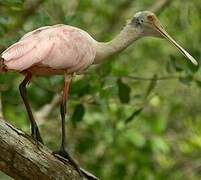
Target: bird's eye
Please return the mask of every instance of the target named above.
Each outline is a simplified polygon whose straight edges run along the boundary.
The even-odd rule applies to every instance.
[[[154,16],[150,15],[148,16],[147,17],[148,21],[152,21],[150,22],[154,21]]]

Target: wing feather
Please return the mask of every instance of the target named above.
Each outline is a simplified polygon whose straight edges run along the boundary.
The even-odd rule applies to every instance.
[[[38,41],[39,40],[33,39],[31,40],[20,41],[16,43],[11,46],[6,50],[2,53],[2,59],[3,57],[5,61],[10,61],[10,60],[19,58],[24,55],[30,51],[37,45]]]
[[[5,59],[4,62],[8,69],[12,70],[21,71],[28,69],[36,64],[55,69],[67,69],[73,72],[81,71],[89,66],[93,62],[96,52],[94,46],[94,40],[85,32],[76,28],[64,25],[57,25],[49,27],[50,26],[43,27],[26,34],[16,43],[3,52],[1,57]]]
[[[35,35],[41,32],[42,31],[46,30],[51,28],[51,26],[43,26],[45,27],[41,27],[32,31],[25,34],[20,40],[20,41],[25,39],[33,35]]]
[[[32,49],[29,48],[21,50],[18,49],[19,47],[18,48],[14,46],[10,50],[10,55],[9,55],[11,59],[5,59],[5,64],[8,68],[9,69],[17,70],[18,71],[22,71],[29,68],[35,64],[36,64],[45,59],[48,55],[51,50],[53,44],[48,42],[44,39],[37,43],[37,46],[32,47]],[[6,55],[1,56],[4,58]],[[17,53],[18,51],[18,55]],[[12,52],[13,51],[15,52]],[[14,56],[15,55],[17,56]]]

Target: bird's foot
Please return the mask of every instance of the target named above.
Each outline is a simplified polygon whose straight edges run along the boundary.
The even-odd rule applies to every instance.
[[[58,151],[54,151],[53,154],[54,155],[60,160],[65,163],[66,163],[67,160],[75,169],[76,169],[79,174],[81,178],[82,179],[83,179],[83,175],[78,165],[75,161],[65,149],[62,148]],[[58,156],[59,155],[61,156]]]
[[[80,170],[86,179],[91,180],[99,180],[99,178],[98,178],[89,172],[82,168],[80,168]]]
[[[64,163],[68,162],[76,169],[79,174],[81,179],[85,179],[83,178],[90,180],[98,180],[98,178],[94,176],[94,175],[83,169],[79,167],[79,166],[75,161],[65,149],[61,149],[58,151],[53,152],[53,155],[56,157]]]
[[[38,127],[34,127],[32,130],[32,134],[31,135],[33,139],[37,142],[37,145],[40,141],[41,144],[44,144],[41,136],[39,131]]]

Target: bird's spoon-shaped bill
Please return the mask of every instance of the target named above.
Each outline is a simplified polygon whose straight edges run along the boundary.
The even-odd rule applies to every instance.
[[[190,54],[175,41],[164,29],[160,24],[156,23],[153,24],[156,29],[161,35],[163,37],[176,47],[181,53],[195,65],[198,65],[198,63]]]

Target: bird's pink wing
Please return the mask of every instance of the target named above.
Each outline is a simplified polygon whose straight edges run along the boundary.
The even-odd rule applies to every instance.
[[[45,27],[41,27],[32,31],[25,34],[20,40],[20,41],[30,37],[31,36],[35,35],[41,32],[42,31],[46,30],[51,28],[51,26],[43,26]]]
[[[30,51],[35,47],[38,42],[38,41],[39,40],[31,38],[33,39],[31,40],[20,41],[14,44],[8,48],[2,53],[2,57],[7,61],[14,60],[12,59],[17,59],[19,58]]]
[[[50,41],[54,44],[51,52],[48,57],[44,61],[40,62],[45,66],[52,67],[50,68],[57,69],[67,69],[69,73],[76,72],[80,70],[84,69],[89,66],[93,62],[95,55],[95,50],[93,47],[94,42],[93,40],[87,33],[85,34],[80,30],[76,28],[68,26],[61,26],[59,27],[54,29],[55,31],[56,32],[52,31],[49,40]]]
[[[31,67],[36,64],[43,66],[49,67],[55,69],[67,69],[69,73],[81,71],[87,68],[93,62],[96,52],[94,46],[94,40],[85,32],[77,28],[65,25],[57,25],[49,27],[43,27],[31,32],[26,34],[21,40],[13,45],[3,52],[2,56],[5,60],[4,62],[8,69],[12,70],[21,71],[25,70]]]
[[[37,38],[33,36],[28,38],[27,38],[16,43],[10,47],[2,53],[2,57],[5,61],[4,62],[8,69],[10,69],[20,71],[27,69],[33,65],[38,63],[44,59],[48,54],[48,53],[51,49],[52,45],[51,41],[50,43],[48,42],[44,39],[37,39]]]

